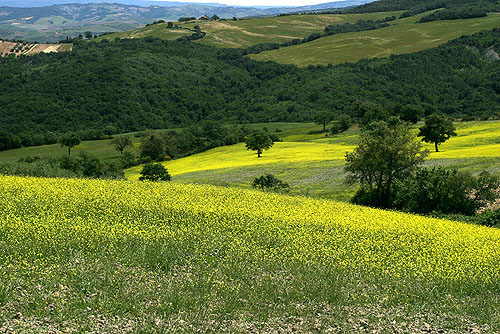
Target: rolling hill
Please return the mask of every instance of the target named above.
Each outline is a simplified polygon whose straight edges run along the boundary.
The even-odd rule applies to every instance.
[[[391,15],[396,15],[400,12],[388,13],[353,14],[345,15],[336,14],[318,15],[296,15],[243,19],[235,21],[231,20],[221,21],[197,21],[189,23],[183,23],[177,24],[184,28],[193,29],[196,25],[207,35],[196,42],[217,47],[243,48],[262,43],[275,43],[287,41],[298,38],[303,38],[315,33],[324,31],[326,26],[347,23],[354,23],[360,20],[379,20]],[[141,38],[152,36],[168,39],[176,38],[171,29],[166,29],[167,23],[154,25],[133,31],[116,33],[101,37],[100,41],[105,38],[111,40],[116,37],[125,38]],[[184,31],[180,31],[179,37],[184,36]]]
[[[277,50],[266,51],[256,55],[250,55],[253,59],[261,61],[275,61],[280,63],[295,64],[299,66],[337,64],[345,62],[355,62],[359,60],[414,52],[432,48],[464,35],[468,35],[481,31],[500,27],[500,13],[489,13],[487,17],[462,20],[436,21],[425,23],[415,23],[428,13],[424,13],[413,17],[397,20],[391,26],[370,31],[347,33],[324,37],[308,43],[281,48]]]
[[[282,138],[284,142],[278,142],[259,159],[250,151],[246,150],[244,144],[216,148],[196,155],[169,161],[163,163],[176,182],[205,184],[249,188],[254,177],[271,173],[291,184],[293,194],[341,200],[349,200],[357,187],[344,184],[346,174],[343,170],[345,159],[345,153],[351,151],[358,143],[359,128],[355,127],[342,134],[325,138],[325,133],[314,133],[320,126],[309,124],[288,124],[272,123],[255,125],[254,128],[284,129],[284,132],[274,133]],[[433,144],[424,144],[431,152],[426,166],[441,166],[474,172],[486,170],[495,175],[500,175],[500,124],[499,120],[489,122],[464,122],[456,123],[458,136],[443,144],[439,153],[432,152]],[[142,166],[137,166],[126,171],[126,177],[131,180],[138,180]],[[23,150],[0,153],[0,158],[7,158],[11,155],[19,157]]]
[[[340,7],[357,5],[366,1],[351,0],[306,7],[268,8],[235,7],[213,4],[192,4],[180,3],[162,6],[160,2],[146,6],[130,5],[115,3],[77,3],[63,4],[39,7],[14,7],[0,6],[0,38],[47,42],[56,42],[69,36],[74,37],[87,31],[91,31],[95,34],[100,34],[106,32],[123,32],[142,27],[147,24],[157,20],[176,21],[181,17],[199,17],[203,15],[217,15],[222,18],[275,15],[292,11],[306,11],[334,7]]]

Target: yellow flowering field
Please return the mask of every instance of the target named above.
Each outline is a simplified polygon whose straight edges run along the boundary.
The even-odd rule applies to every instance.
[[[204,185],[71,179],[46,179],[0,176],[0,333],[174,333],[208,332],[215,333],[344,331],[353,333],[391,328],[410,333],[417,332],[422,328],[451,329],[465,333],[471,326],[492,333],[500,324],[497,289],[500,279],[500,230],[448,221],[367,208],[331,201]]]
[[[122,242],[131,238],[153,245],[158,242],[183,242],[197,240],[192,256],[216,249],[230,257],[251,259],[256,262],[265,259],[306,263],[311,262],[339,268],[361,268],[370,272],[398,277],[403,276],[450,280],[471,280],[494,281],[500,279],[500,230],[355,206],[349,204],[264,193],[256,191],[180,184],[156,184],[146,183],[6,177],[0,178],[0,242],[9,250],[1,254],[1,262],[4,266],[13,260],[42,260],[46,257],[58,257],[69,245],[85,252],[118,252]]]
[[[183,158],[169,161],[163,163],[172,175],[176,175],[193,172],[229,168],[249,166],[261,166],[274,163],[301,163],[315,161],[320,161],[343,160],[345,157],[345,152],[353,150],[355,146],[338,144],[311,142],[276,142],[270,150],[264,152],[261,158],[257,158],[255,152],[246,150],[244,143],[234,145],[215,148],[208,151]],[[132,180],[138,180],[142,166],[137,166],[126,170],[126,178]]]

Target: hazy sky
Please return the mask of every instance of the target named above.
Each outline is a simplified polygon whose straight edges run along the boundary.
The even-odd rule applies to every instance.
[[[273,0],[237,0],[176,0],[183,2],[195,2],[202,3],[200,2],[209,3],[219,3],[228,5],[241,6],[246,6],[250,7],[255,6],[278,6],[282,7],[291,6],[298,6],[313,5],[330,2],[334,2],[336,0]]]

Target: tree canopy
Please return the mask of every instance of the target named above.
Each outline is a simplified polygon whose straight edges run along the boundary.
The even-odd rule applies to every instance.
[[[428,152],[422,149],[422,145],[416,138],[407,124],[396,119],[392,119],[388,122],[382,121],[373,122],[361,132],[358,147],[352,152],[346,154],[346,171],[349,175],[349,180],[360,183],[361,187],[354,199],[355,203],[384,207],[389,205],[392,195],[394,181],[406,178],[418,165],[422,163]]]

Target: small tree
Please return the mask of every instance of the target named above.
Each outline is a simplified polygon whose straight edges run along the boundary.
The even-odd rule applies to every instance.
[[[87,31],[85,32],[85,36],[87,39],[91,39],[93,37],[93,33],[91,31]]]
[[[451,138],[451,136],[456,136],[455,127],[451,121],[441,116],[437,115],[432,115],[426,119],[424,126],[421,127],[418,136],[423,137],[422,140],[428,143],[435,143],[435,151],[438,152],[438,144],[442,143]]]
[[[143,138],[140,147],[142,157],[148,157],[156,161],[163,161],[166,149],[164,140],[158,133],[153,133]]]
[[[149,163],[145,165],[144,166],[141,172],[141,177],[138,179],[141,181],[146,181],[144,180],[156,182],[157,181],[170,181],[171,177],[167,170],[162,164],[158,163]]]
[[[265,131],[257,130],[259,131],[255,131],[249,135],[246,139],[246,146],[247,150],[250,150],[257,151],[258,158],[260,158],[263,151],[263,150],[267,150],[271,148],[274,144],[270,137],[268,133],[264,132]]]
[[[334,114],[328,111],[318,111],[314,116],[314,122],[319,125],[323,125],[323,132],[327,131],[326,130],[326,125],[328,125],[334,118]]]
[[[68,134],[62,137],[61,137],[59,141],[61,145],[61,147],[67,147],[68,149],[68,154],[70,157],[71,153],[71,149],[76,146],[80,144],[81,142],[80,138],[77,135],[73,134]]]
[[[130,137],[125,135],[120,136],[116,137],[111,141],[112,146],[113,144],[115,148],[115,149],[120,152],[121,156],[122,155],[125,148],[130,146],[131,148],[133,145],[133,143]]]
[[[348,181],[358,181],[362,186],[353,199],[355,203],[382,207],[386,207],[390,204],[393,188],[393,183],[397,180],[406,178],[415,167],[422,163],[428,152],[422,150],[422,144],[418,142],[407,124],[392,118],[389,123],[382,121],[375,122],[363,130],[360,136],[360,145],[352,152],[346,154],[346,165],[345,170],[349,173]]]
[[[174,26],[173,21],[172,23],[171,21],[167,23],[167,28],[169,29],[174,28]]]

